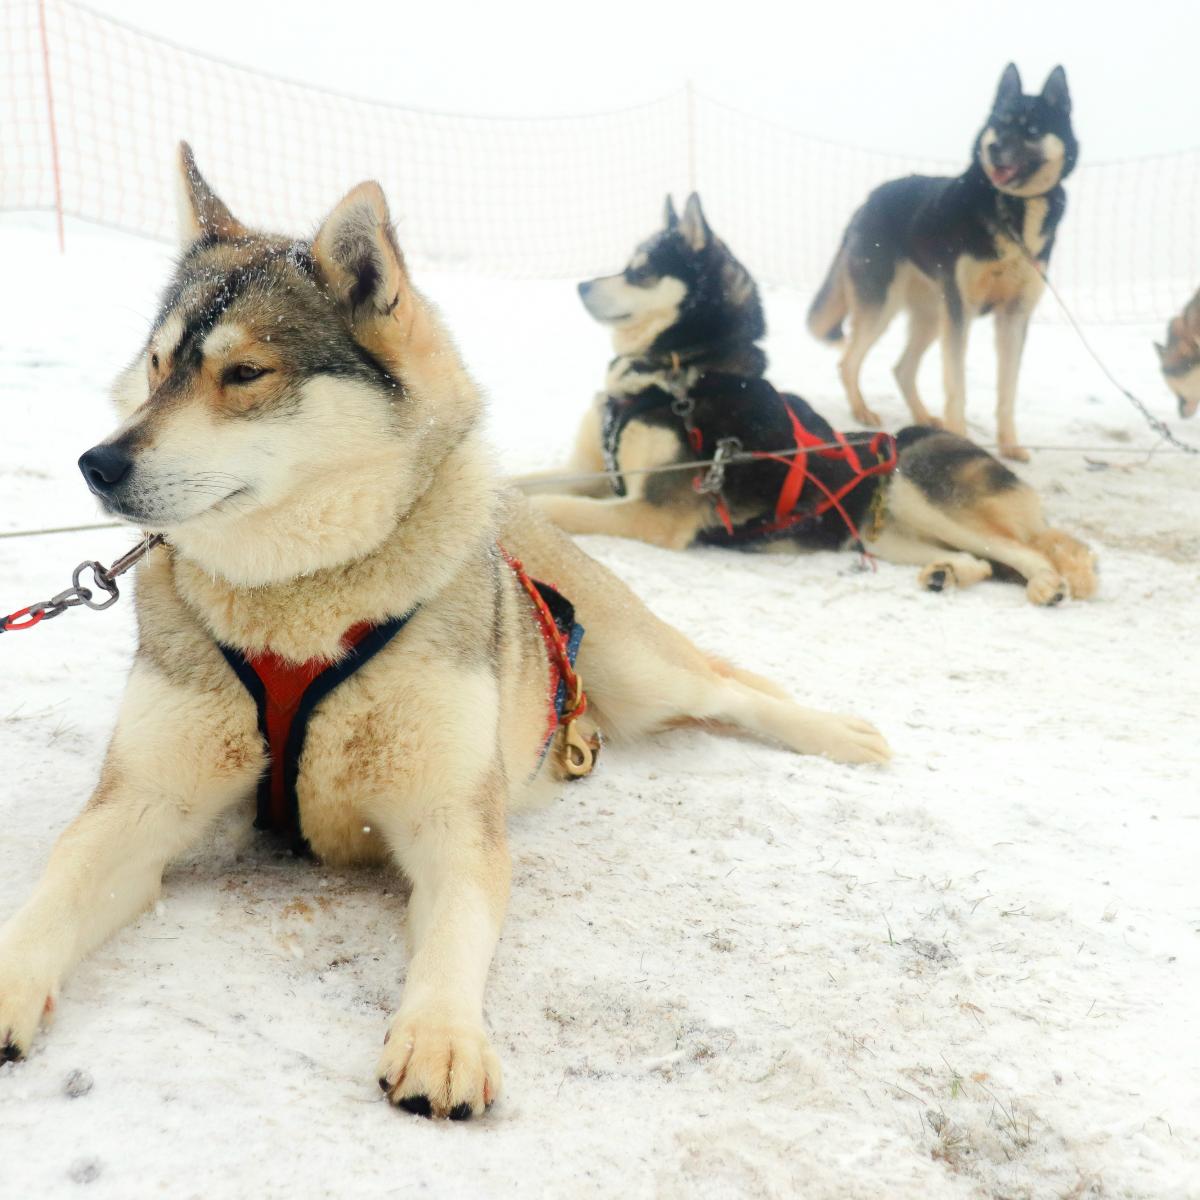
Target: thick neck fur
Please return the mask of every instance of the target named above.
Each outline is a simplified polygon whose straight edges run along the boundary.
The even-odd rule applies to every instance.
[[[621,368],[621,372],[648,373],[687,368],[755,378],[764,376],[768,363],[767,353],[752,341],[732,340],[693,347],[675,353],[650,353],[617,356],[612,366]]]
[[[353,624],[399,616],[432,599],[455,578],[470,555],[486,553],[496,538],[498,491],[491,455],[478,428],[482,408],[477,391],[433,311],[423,304],[408,334],[404,381],[410,399],[405,426],[373,461],[355,463],[305,487],[303,496],[240,518],[232,529],[182,528],[169,534],[176,589],[216,639],[246,651],[272,650],[291,661],[340,657],[342,635]]]
[[[473,432],[455,447],[438,466],[429,487],[408,507],[395,506],[390,513],[390,527],[370,545],[365,526],[356,529],[349,504],[339,522],[346,535],[342,560],[286,579],[254,586],[234,583],[207,569],[176,546],[172,551],[176,590],[217,640],[248,652],[274,651],[288,660],[337,659],[342,652],[341,637],[349,627],[364,620],[377,623],[428,602],[451,583],[471,555],[486,553],[494,542],[498,499],[490,454],[481,436]],[[377,523],[389,517],[376,504],[365,515],[374,535]],[[323,531],[309,530],[316,543],[327,544]],[[303,544],[303,534],[291,544]]]

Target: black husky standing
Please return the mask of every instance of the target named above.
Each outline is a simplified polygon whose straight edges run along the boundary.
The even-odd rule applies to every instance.
[[[858,381],[863,359],[899,311],[907,310],[910,321],[909,341],[894,370],[897,381],[917,423],[934,423],[915,387],[920,360],[941,329],[945,400],[944,426],[952,432],[965,433],[965,357],[970,321],[993,311],[996,321],[998,442],[1003,456],[1025,461],[1029,454],[1018,445],[1014,417],[1018,372],[1029,319],[1044,287],[1043,275],[1067,201],[1061,183],[1077,163],[1078,145],[1071,126],[1069,93],[1064,68],[1055,66],[1039,95],[1024,95],[1017,68],[1010,63],[1003,73],[990,117],[976,139],[970,167],[959,177],[910,176],[878,186],[851,219],[839,252],[809,311],[808,326],[816,337],[837,342],[845,319],[850,317],[850,333],[839,369],[855,418],[868,425],[880,423],[864,402]]]

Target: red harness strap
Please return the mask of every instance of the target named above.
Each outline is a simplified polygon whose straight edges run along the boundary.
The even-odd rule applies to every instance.
[[[864,467],[855,448],[839,430],[834,432],[837,447],[824,444],[822,439],[805,428],[794,410],[784,399],[799,452],[791,455],[788,474],[777,500],[774,523],[764,528],[763,532],[778,532],[810,517],[822,515],[831,508],[836,509],[856,541],[862,541],[858,528],[843,506],[842,500],[868,477],[892,472],[897,464],[897,451],[894,436],[881,431],[873,435],[866,448],[876,459],[875,463]],[[834,493],[819,477],[808,470],[808,455],[811,450],[825,458],[846,460],[855,475]],[[805,484],[809,481],[826,496],[814,509],[796,514],[795,510]],[[766,452],[758,452],[755,457],[784,461],[784,457]]]
[[[784,400],[784,405],[791,422],[795,446],[802,449],[791,456],[788,473],[776,502],[775,515],[776,522],[784,521],[793,513],[802,493],[808,474],[808,450],[821,444],[822,439],[805,428],[790,405]]]
[[[521,562],[502,549],[505,560],[532,601],[540,632],[547,648],[550,670],[548,738],[554,734],[560,725],[576,720],[587,711],[587,697],[579,677],[574,670],[573,659],[567,636],[561,631],[537,582],[533,580],[525,570]],[[557,701],[561,688],[564,692],[565,706],[561,707]]]
[[[713,500],[714,509],[726,532],[731,537],[735,536],[736,531],[728,505],[722,493],[717,493]]]
[[[534,614],[547,650],[550,670],[548,723],[543,755],[557,731],[564,728],[563,764],[569,777],[577,778],[590,773],[600,746],[599,735],[585,741],[575,729],[575,722],[587,712],[588,700],[581,678],[575,670],[574,661],[584,630],[574,619],[574,609],[555,589],[530,577],[520,561],[501,548],[504,558],[534,605]],[[547,595],[567,608],[561,626],[551,609]]]
[[[756,459],[769,460],[787,465],[788,471],[776,502],[773,521],[753,529],[756,535],[768,535],[784,531],[800,523],[820,516],[835,508],[853,538],[861,544],[861,533],[841,501],[868,477],[892,472],[897,464],[897,450],[894,436],[881,431],[873,435],[866,448],[877,461],[864,467],[856,449],[841,432],[833,432],[838,446],[830,446],[819,436],[805,428],[792,406],[781,396],[791,423],[796,451],[785,455],[766,451],[752,452]],[[834,492],[809,467],[809,452],[847,462],[854,472],[853,477]],[[814,507],[796,511],[805,487],[809,482],[825,496]],[[720,498],[716,509],[728,534],[736,534],[725,503]]]
[[[334,662],[319,657],[294,663],[269,650],[252,655],[218,642],[219,649],[258,707],[259,729],[269,751],[269,767],[259,782],[256,825],[259,829],[271,829],[289,836],[296,851],[307,852],[307,844],[301,832],[297,785],[309,719],[320,701],[364,664],[405,627],[413,612],[377,625],[364,621],[349,628],[340,639],[345,655]]]
[[[270,818],[273,829],[285,829],[289,820],[289,814],[285,770],[287,759],[287,741],[301,702],[312,683],[330,667],[330,662],[320,659],[312,659],[297,663],[282,658],[273,651],[268,650],[259,655],[247,656],[246,660],[260,680],[266,693],[266,703],[262,716],[270,759]],[[344,647],[353,648],[373,627],[369,621],[353,625],[342,637]]]

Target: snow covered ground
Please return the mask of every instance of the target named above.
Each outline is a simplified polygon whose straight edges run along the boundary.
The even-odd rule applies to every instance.
[[[1200,463],[1123,453],[1152,439],[1061,324],[1034,327],[1018,416],[1028,443],[1092,448],[1038,453],[1027,471],[1055,521],[1090,540],[1101,555],[1102,591],[1096,601],[1035,610],[1016,586],[988,583],[962,594],[924,595],[907,567],[861,571],[854,556],[751,557],[713,550],[678,554],[597,538],[586,547],[630,581],[656,610],[708,646],[787,683],[803,701],[871,716],[891,738],[896,760],[886,768],[850,769],[752,744],[679,733],[605,756],[597,775],[511,825],[516,888],[489,988],[488,1018],[505,1067],[506,1094],[483,1122],[438,1126],[388,1109],[372,1077],[378,1046],[405,972],[399,883],[384,874],[341,875],[271,855],[240,822],[169,874],[160,906],[104,947],[66,985],[54,1026],[25,1063],[0,1068],[0,1196],[184,1197],[507,1196],[802,1196],[805,1200],[1200,1196],[1200,924],[1199,702]],[[111,427],[104,386],[139,343],[166,271],[166,248],[72,226],[63,259],[42,223],[0,222],[0,531],[97,519],[73,460]],[[94,784],[132,648],[132,605],[78,613],[0,642],[0,918],[30,891],[53,841]],[[558,462],[608,353],[566,283],[520,284],[421,274],[490,395],[496,444],[513,471]],[[59,591],[82,558],[110,559],[132,543],[124,531],[0,541],[0,612]],[[803,296],[769,295],[773,376],[846,424],[832,356],[803,333]],[[1149,328],[1090,330],[1116,371],[1164,417],[1174,409],[1155,371]],[[993,356],[984,324],[970,358],[971,416],[990,440]],[[896,334],[867,363],[868,396],[894,427],[904,416],[889,379]],[[922,381],[938,397],[936,353]]]

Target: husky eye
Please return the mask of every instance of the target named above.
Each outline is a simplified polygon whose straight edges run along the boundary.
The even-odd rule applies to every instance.
[[[632,286],[641,286],[648,282],[652,277],[652,273],[645,264],[636,268],[627,268],[624,274],[626,283]]]
[[[230,366],[224,373],[223,382],[230,384],[248,384],[272,372],[269,368],[264,368],[245,363]]]
[[[160,362],[158,354],[156,352],[151,355],[150,361],[152,369],[156,371],[159,369]]]

